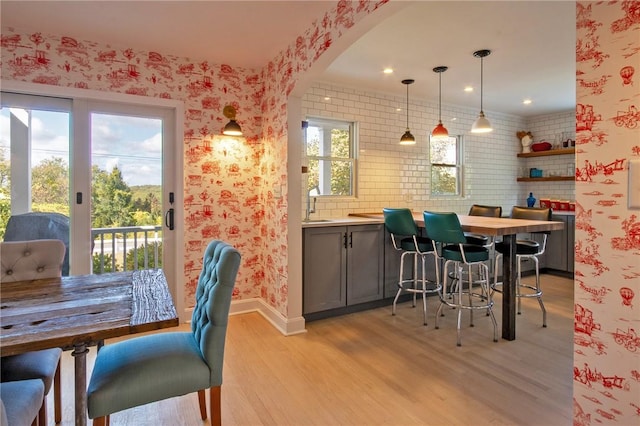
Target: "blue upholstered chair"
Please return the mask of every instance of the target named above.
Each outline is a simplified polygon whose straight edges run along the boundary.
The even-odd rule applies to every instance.
[[[0,426],[31,426],[36,424],[39,412],[44,396],[44,385],[42,381],[38,379],[24,380],[0,383]]]
[[[0,283],[35,280],[47,278],[60,277],[65,251],[64,241],[53,239],[40,239],[28,241],[8,241],[0,242]],[[53,383],[54,393],[54,412],[55,422],[59,423],[62,417],[60,371],[60,359],[63,351],[58,348],[52,348],[15,355],[2,357],[0,361],[0,382],[7,382],[19,381],[27,379],[39,379],[43,381],[44,387],[44,394],[48,395]],[[43,426],[47,424],[46,397],[41,400],[39,424]]]
[[[386,228],[390,235],[394,249],[401,253],[398,283],[398,289],[392,305],[392,315],[395,315],[397,301],[403,291],[413,294],[413,308],[416,304],[416,295],[421,292],[423,303],[423,324],[427,326],[427,308],[426,297],[428,293],[437,293],[440,289],[439,282],[431,282],[426,279],[426,269],[425,256],[434,255],[432,243],[428,238],[419,235],[418,230],[411,211],[407,208],[384,208],[383,212]],[[413,257],[414,272],[409,280],[404,278],[405,261],[408,256]],[[418,256],[421,261],[421,279],[418,278]]]
[[[172,397],[198,392],[201,419],[206,420],[205,389],[210,388],[210,400],[212,425],[221,425],[221,390],[224,348],[230,304],[241,257],[236,249],[222,241],[212,241],[205,250],[202,269],[197,285],[195,307],[192,315],[191,332],[164,332],[138,337],[112,344],[107,344],[99,350],[88,388],[88,413],[94,425],[104,425],[110,414],[123,410]]]

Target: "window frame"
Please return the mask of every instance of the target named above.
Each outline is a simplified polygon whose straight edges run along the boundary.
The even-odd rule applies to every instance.
[[[464,198],[464,143],[462,135],[450,135],[448,139],[455,139],[456,143],[456,163],[435,163],[432,159],[432,150],[433,136],[429,134],[429,148],[428,152],[429,162],[429,172],[430,182],[429,189],[431,197],[444,198]],[[446,167],[455,169],[456,173],[456,193],[440,193],[434,192],[433,167]]]
[[[325,193],[319,188],[320,194],[312,194],[313,197],[332,198],[355,198],[357,193],[357,184],[358,164],[357,160],[358,144],[358,123],[353,120],[310,116],[304,121],[303,158],[307,165],[313,161],[326,161],[329,165],[335,162],[345,162],[350,164],[350,172],[349,180],[350,194],[339,194]],[[307,150],[308,148],[307,136],[309,127],[321,127],[325,129],[341,128],[347,125],[349,133],[349,157],[336,157],[324,155],[309,155]],[[330,178],[328,184],[330,187]]]

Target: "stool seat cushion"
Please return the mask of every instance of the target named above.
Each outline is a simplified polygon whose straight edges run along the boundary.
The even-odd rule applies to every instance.
[[[485,247],[467,244],[463,244],[464,253],[466,259],[469,263],[485,261],[489,259],[489,252]],[[451,244],[443,247],[441,255],[444,259],[461,262],[463,261],[463,259],[459,244]]]
[[[483,246],[489,244],[489,237],[481,234],[473,233],[465,233],[466,242],[467,244],[478,245]]]
[[[193,333],[189,332],[165,332],[135,338],[104,346],[98,353],[88,389],[88,412],[90,418],[105,416],[115,412],[172,397],[188,394],[212,386],[211,380],[212,374],[201,353]]]
[[[30,426],[38,415],[44,396],[44,385],[41,379],[24,380],[7,382],[0,383],[0,425],[5,426]]]
[[[433,246],[431,241],[429,238],[416,236],[416,239],[420,252],[428,252],[433,251]],[[400,245],[402,250],[407,251],[415,251],[415,245],[412,237],[402,238]]]
[[[43,381],[46,395],[50,390],[62,351],[60,348],[53,348],[38,351],[28,352],[22,354],[2,357],[0,361],[0,381],[7,382],[30,379],[39,379]]]
[[[516,255],[534,255],[538,253],[540,249],[540,245],[537,241],[533,240],[516,240]],[[503,254],[509,249],[504,242],[497,242],[495,246],[496,251]]]

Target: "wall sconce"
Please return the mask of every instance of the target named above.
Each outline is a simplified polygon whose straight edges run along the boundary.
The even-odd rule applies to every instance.
[[[223,134],[230,136],[242,136],[242,132],[241,128],[235,119],[236,117],[236,111],[234,107],[230,105],[226,105],[223,110],[223,115],[230,120],[225,126],[223,130]]]

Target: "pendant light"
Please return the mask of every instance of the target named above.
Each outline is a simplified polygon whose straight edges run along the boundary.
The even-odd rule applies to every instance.
[[[481,106],[479,116],[473,124],[471,131],[473,133],[487,133],[493,130],[489,121],[485,117],[483,110],[483,59],[491,53],[491,50],[479,50],[473,53],[473,57],[479,57],[481,60],[481,87],[480,85],[481,93]]]
[[[404,83],[407,87],[407,112],[406,110],[407,118],[407,125],[406,132],[402,136],[400,140],[400,145],[414,145],[416,142],[415,137],[411,133],[409,129],[409,85],[414,83],[414,79],[406,79],[401,81],[403,85]]]
[[[441,94],[442,96],[441,83],[442,73],[446,71],[449,68],[446,66],[433,67],[433,71],[439,74],[439,122],[437,126],[433,129],[432,134],[432,139],[445,139],[449,137],[448,131],[443,125],[441,119]]]

